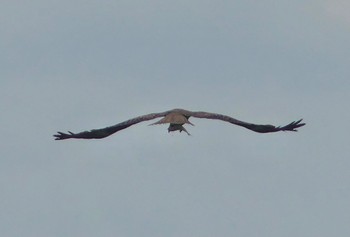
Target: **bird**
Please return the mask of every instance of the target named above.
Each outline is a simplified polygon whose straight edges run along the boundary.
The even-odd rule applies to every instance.
[[[163,112],[157,113],[152,113],[136,117],[108,127],[75,133],[68,131],[68,133],[58,132],[54,134],[55,140],[76,139],[101,139],[109,136],[119,131],[127,128],[138,123],[151,120],[162,117],[164,117],[156,122],[149,125],[165,124],[169,124],[168,131],[169,132],[179,131],[181,133],[182,131],[190,135],[190,134],[182,125],[188,124],[194,126],[189,120],[190,117],[225,121],[232,124],[240,126],[258,133],[269,133],[283,131],[295,131],[306,124],[302,122],[302,119],[294,121],[284,126],[264,125],[245,122],[226,115],[200,111],[191,111],[183,109],[174,109]]]

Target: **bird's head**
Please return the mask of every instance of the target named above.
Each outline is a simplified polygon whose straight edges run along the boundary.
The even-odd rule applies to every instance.
[[[182,126],[178,124],[170,124],[168,128],[168,132],[173,132],[174,131],[181,130],[181,128]]]

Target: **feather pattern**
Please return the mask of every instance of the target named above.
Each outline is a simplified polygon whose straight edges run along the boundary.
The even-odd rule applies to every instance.
[[[290,123],[284,126],[263,125],[245,122],[226,115],[221,114],[198,111],[192,111],[181,109],[175,109],[159,113],[153,113],[133,118],[117,124],[115,125],[99,129],[95,129],[88,131],[84,131],[79,133],[75,133],[68,131],[68,133],[58,132],[54,136],[56,140],[61,140],[73,138],[80,139],[99,139],[107,137],[119,131],[141,122],[155,119],[161,117],[165,117],[157,122],[152,124],[158,124],[169,123],[170,125],[168,129],[169,132],[174,131],[183,131],[187,132],[182,125],[185,124],[189,124],[194,125],[188,121],[189,117],[210,119],[223,121],[246,128],[255,132],[262,133],[268,133],[282,131],[297,131],[297,128],[301,127],[305,125],[305,123],[301,123],[302,119]]]

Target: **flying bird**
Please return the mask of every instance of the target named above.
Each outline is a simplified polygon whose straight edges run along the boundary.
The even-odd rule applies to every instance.
[[[183,127],[184,124],[188,124],[193,125],[189,120],[190,117],[199,118],[211,119],[224,121],[236,125],[249,129],[255,132],[262,133],[267,133],[283,131],[297,131],[297,128],[301,127],[305,125],[305,123],[301,123],[302,119],[292,122],[285,126],[262,125],[250,123],[238,120],[229,116],[215,113],[204,112],[200,111],[192,111],[181,109],[175,109],[167,111],[158,113],[153,113],[133,118],[109,127],[98,129],[94,129],[89,131],[85,131],[78,133],[74,133],[70,132],[66,133],[59,132],[53,136],[55,137],[55,140],[61,140],[73,138],[78,139],[99,139],[107,137],[119,131],[141,122],[151,120],[158,118],[163,117],[163,118],[156,122],[149,125],[164,124],[170,124],[168,128],[168,132],[178,131],[181,132],[183,131],[189,135],[188,131]]]

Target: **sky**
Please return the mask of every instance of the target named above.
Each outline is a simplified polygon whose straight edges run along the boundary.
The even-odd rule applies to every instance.
[[[350,153],[348,134],[349,129],[350,73],[350,29],[349,2],[344,0],[263,1],[243,0],[232,1],[182,0],[177,1],[73,0],[3,0],[0,9],[0,120],[2,125],[0,129],[0,235],[10,237],[91,237],[139,237],[180,237],[242,236],[246,237],[345,236],[350,235]],[[225,114],[241,120],[261,124],[283,125],[303,117],[306,125],[297,132],[259,134],[227,123],[194,118],[189,120],[196,126],[186,126],[192,137],[182,133],[168,133],[166,125],[146,126],[152,122],[140,123],[102,140],[73,140],[55,141],[52,135],[58,131],[78,132],[112,125],[143,114],[166,111],[175,108],[206,111]]]

